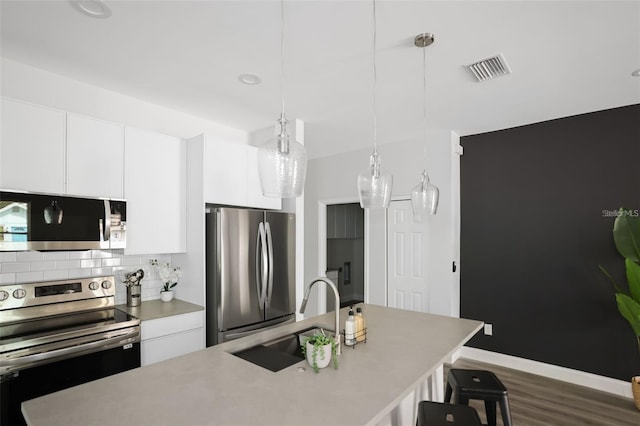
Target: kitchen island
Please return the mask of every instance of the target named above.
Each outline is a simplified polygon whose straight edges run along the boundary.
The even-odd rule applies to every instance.
[[[334,316],[333,312],[276,328],[152,365],[112,376],[22,403],[22,411],[30,425],[212,425],[314,425],[415,424],[414,407],[419,399],[442,399],[442,364],[482,327],[482,322],[394,309],[372,305],[358,305],[363,307],[367,323],[367,341],[353,348],[343,347],[338,369],[326,368],[316,374],[303,360],[275,373],[237,357],[233,353],[315,325],[333,329]],[[340,318],[343,325],[348,310],[342,309]],[[430,393],[426,384],[433,385]]]

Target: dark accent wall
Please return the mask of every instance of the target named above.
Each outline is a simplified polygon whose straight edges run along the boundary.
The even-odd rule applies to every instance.
[[[469,342],[470,346],[623,380],[640,373],[640,351],[631,327],[618,313],[611,285],[598,269],[600,263],[623,282],[623,261],[615,249],[611,234],[614,218],[609,212],[621,206],[640,210],[640,104],[461,138],[464,149],[461,164],[461,316],[493,323],[493,336],[478,335]]]

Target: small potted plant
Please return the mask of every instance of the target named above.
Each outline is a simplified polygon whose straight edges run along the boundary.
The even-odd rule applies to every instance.
[[[311,336],[302,337],[301,349],[307,361],[313,368],[315,373],[318,373],[320,368],[326,368],[333,359],[333,367],[337,370],[338,364],[336,350],[336,341],[334,336],[322,333],[318,333]]]
[[[161,299],[164,302],[168,302],[172,300],[174,296],[174,292],[173,290],[177,285],[182,272],[180,267],[172,265],[170,262],[160,262],[156,259],[151,259],[150,264],[156,268],[163,283],[160,293]]]

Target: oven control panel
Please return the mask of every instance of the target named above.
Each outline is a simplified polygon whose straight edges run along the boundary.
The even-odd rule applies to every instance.
[[[86,278],[44,282],[8,285],[0,286],[0,311],[24,307],[46,305],[63,302],[86,300],[88,301],[107,298],[115,298],[115,278],[111,276]]]

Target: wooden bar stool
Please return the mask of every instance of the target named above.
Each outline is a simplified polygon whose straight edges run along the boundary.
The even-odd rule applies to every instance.
[[[418,410],[416,426],[482,426],[481,421],[475,409],[469,406],[428,401],[421,401],[418,405]]]
[[[448,373],[446,390],[445,395],[445,402],[467,405],[471,399],[484,401],[488,425],[491,426],[496,426],[496,405],[499,403],[504,426],[512,426],[508,397],[508,393],[506,388],[493,372],[481,370],[451,369]]]

